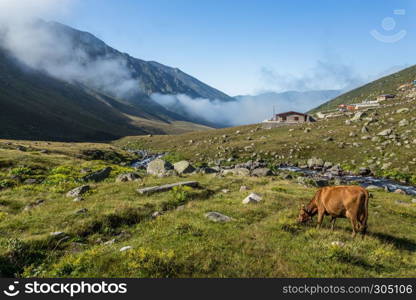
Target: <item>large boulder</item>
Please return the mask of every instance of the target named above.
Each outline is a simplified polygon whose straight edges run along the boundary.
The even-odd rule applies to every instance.
[[[112,170],[111,166],[103,169],[85,176],[83,177],[84,181],[90,181],[99,182],[104,180],[109,177],[110,174]]]
[[[175,171],[179,174],[187,174],[192,173],[196,170],[195,169],[188,161],[182,161],[175,163],[173,166]]]
[[[273,174],[273,172],[268,168],[256,168],[258,169],[254,169],[251,173],[252,176],[261,177],[272,176]]]
[[[74,198],[79,197],[84,194],[90,190],[90,186],[88,185],[84,185],[79,187],[78,187],[70,191],[66,194],[67,197]]]
[[[126,182],[139,180],[141,177],[136,173],[123,173],[125,174],[121,174],[116,178],[116,182],[120,183],[121,182]]]
[[[169,172],[169,171],[173,169],[173,166],[168,162],[161,159],[156,159],[149,163],[147,167],[147,174],[161,177],[166,176]]]

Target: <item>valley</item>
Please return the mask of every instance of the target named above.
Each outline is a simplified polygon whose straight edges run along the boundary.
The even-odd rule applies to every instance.
[[[341,219],[332,233],[327,217],[322,229],[315,229],[314,223],[302,225],[296,221],[300,206],[310,200],[319,186],[343,184],[341,174],[359,174],[386,177],[404,185],[415,185],[415,117],[413,88],[409,88],[382,107],[315,122],[269,129],[254,125],[170,135],[131,136],[109,143],[74,143],[4,140],[0,141],[0,232],[1,276],[32,277],[350,277],[413,277],[415,268],[416,236],[411,229],[416,217],[416,196],[403,191],[367,185],[373,197],[370,201],[368,237],[352,239],[349,222]],[[140,158],[135,152],[143,149],[150,153],[164,153],[163,157],[150,167],[135,169],[131,165]],[[150,194],[140,194],[138,189],[189,181],[197,182],[197,187],[180,187]],[[278,167],[287,165],[316,169],[317,173],[310,177]],[[71,194],[67,193],[77,187],[82,187]],[[388,129],[389,135],[379,134]]]

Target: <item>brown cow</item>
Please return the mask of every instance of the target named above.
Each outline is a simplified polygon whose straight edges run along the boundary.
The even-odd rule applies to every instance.
[[[364,238],[367,228],[369,194],[367,190],[358,186],[334,186],[332,187],[324,187],[317,191],[314,197],[306,207],[302,206],[298,220],[301,223],[311,220],[314,215],[318,214],[317,228],[320,228],[325,214],[331,216],[331,230],[334,229],[336,218],[348,218],[351,223],[353,231],[353,237],[355,237],[357,231],[361,231]]]

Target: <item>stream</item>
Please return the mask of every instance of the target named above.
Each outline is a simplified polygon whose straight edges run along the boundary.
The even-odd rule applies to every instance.
[[[348,175],[343,175],[337,176],[327,173],[323,173],[319,171],[315,170],[302,168],[291,166],[280,166],[278,170],[283,170],[290,171],[302,174],[309,177],[317,177],[321,179],[330,180],[335,178],[339,178],[346,183],[359,183],[362,187],[375,186],[380,187],[391,192],[393,192],[398,189],[402,190],[408,195],[416,196],[416,186],[406,185],[389,179],[370,176]],[[164,157],[167,153],[157,154],[152,154],[145,150],[127,150],[131,153],[133,153],[139,157],[141,157],[134,161],[131,166],[138,169],[142,168],[146,168],[149,163],[156,159]]]
[[[283,167],[279,167],[280,170],[285,170],[303,174],[310,177],[316,176],[320,178],[328,180],[338,178],[347,183],[358,182],[362,187],[375,186],[380,187],[389,191],[393,192],[398,189],[402,190],[408,195],[416,195],[416,186],[406,185],[389,179],[383,178],[378,178],[371,176],[347,175],[336,176],[329,174],[323,173],[319,171],[290,166],[285,166]]]

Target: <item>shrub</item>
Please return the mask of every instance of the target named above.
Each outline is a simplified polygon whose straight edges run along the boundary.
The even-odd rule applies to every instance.
[[[32,175],[33,174],[33,170],[31,168],[27,167],[17,167],[19,168],[14,168],[11,170],[11,174],[17,176],[23,176]]]

